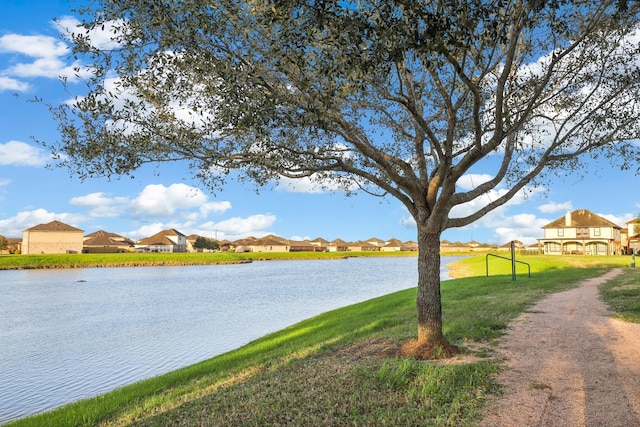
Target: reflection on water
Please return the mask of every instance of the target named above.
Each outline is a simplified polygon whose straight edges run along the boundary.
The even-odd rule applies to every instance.
[[[0,423],[46,410],[201,361],[236,348],[252,340],[322,312],[414,286],[417,279],[417,259],[413,257],[389,258],[352,258],[341,260],[256,262],[242,265],[0,271]],[[443,265],[458,258],[444,256]]]

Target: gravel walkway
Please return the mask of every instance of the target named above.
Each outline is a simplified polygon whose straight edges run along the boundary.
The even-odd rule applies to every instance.
[[[627,323],[609,318],[607,307],[599,298],[598,285],[621,273],[621,269],[615,269],[600,277],[586,280],[577,288],[550,296],[542,300],[513,322],[497,347],[497,356],[506,358],[507,368],[501,374],[498,381],[505,386],[504,396],[491,405],[481,426],[490,427],[556,426],[560,427],[586,426],[627,427],[640,426],[640,324]]]

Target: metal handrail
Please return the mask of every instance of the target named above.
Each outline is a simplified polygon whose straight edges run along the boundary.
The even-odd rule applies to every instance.
[[[486,257],[486,277],[489,277],[489,270],[488,266],[489,266],[488,262],[489,256],[493,256],[495,257],[504,259],[512,262],[512,280],[515,281],[516,279],[515,271],[515,267],[514,263],[519,263],[527,265],[528,269],[528,276],[530,279],[531,275],[530,268],[530,264],[510,258],[505,257],[493,254],[487,254]]]

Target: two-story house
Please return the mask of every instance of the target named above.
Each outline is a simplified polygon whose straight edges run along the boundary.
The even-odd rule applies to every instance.
[[[23,231],[22,246],[22,254],[50,254],[73,253],[80,253],[83,248],[83,230],[77,228],[61,222],[56,220],[45,224],[40,224]]]
[[[138,241],[135,245],[135,251],[138,252],[187,252],[187,236],[180,232],[174,229],[170,229],[168,230],[164,230],[150,237]]]
[[[575,254],[598,255],[608,255],[620,253],[621,235],[621,227],[602,217],[587,210],[568,211],[566,215],[542,227],[544,232],[544,238],[537,240],[544,254],[554,255]]]
[[[628,254],[640,254],[640,217],[639,217],[626,223],[627,229],[626,228],[625,238],[623,238],[623,246]]]

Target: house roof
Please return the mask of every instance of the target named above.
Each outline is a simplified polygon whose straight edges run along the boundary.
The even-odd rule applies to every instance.
[[[291,246],[316,246],[308,239],[304,239],[306,240],[290,240],[289,242]]]
[[[393,238],[389,240],[389,242],[385,245],[383,246],[387,247],[401,247],[403,244],[399,239]]]
[[[337,238],[329,242],[333,245],[346,245],[347,243],[347,242],[341,239]]]
[[[87,238],[83,243],[84,246],[101,246],[99,247],[107,246],[128,247],[131,245],[125,241],[112,239],[112,238],[105,235],[98,235],[98,236]]]
[[[281,245],[284,244],[284,245],[288,245],[289,244],[289,240],[279,236],[271,234],[264,236],[261,238],[257,240],[259,241],[268,240],[275,241],[279,241]]]
[[[585,209],[581,209],[567,213],[570,217],[570,225],[566,226],[566,215],[561,217],[542,227],[543,229],[550,228],[563,228],[586,227],[592,226],[593,227],[610,227],[620,229],[621,227],[608,220]]]
[[[289,241],[283,239],[277,238],[273,235],[269,235],[262,238],[258,239],[254,242],[253,241],[253,245],[272,246],[289,246]]]
[[[101,237],[105,237],[113,240],[119,243],[133,244],[132,240],[124,236],[115,233],[109,232],[102,230],[98,230],[98,231],[85,235],[85,242],[93,238]]]
[[[374,245],[384,245],[386,242],[384,240],[374,237],[371,238],[364,241],[370,243]]]
[[[525,246],[522,241],[518,240],[513,240],[515,247],[521,247]],[[502,248],[510,248],[511,244],[511,241],[509,241],[500,246]]]
[[[142,239],[136,243],[139,245],[175,245],[175,243],[167,237],[170,236],[181,236],[186,238],[186,236],[173,228],[168,230],[164,230],[154,235],[147,238]]]
[[[377,248],[380,246],[378,246],[369,242],[371,241],[365,241],[359,240],[359,241],[347,243],[347,246],[352,247],[372,248]]]
[[[109,237],[123,237],[113,233],[111,233],[104,230],[99,230],[92,233],[86,235],[85,237],[98,237],[102,236]]]
[[[69,232],[83,232],[83,230],[69,225],[57,220],[44,224],[40,224],[23,231],[48,231]]]

